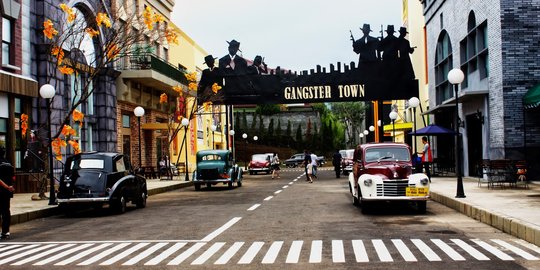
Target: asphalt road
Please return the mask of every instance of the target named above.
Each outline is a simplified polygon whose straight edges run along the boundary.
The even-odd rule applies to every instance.
[[[405,205],[381,204],[374,213],[363,215],[360,210],[352,205],[346,178],[336,179],[332,170],[319,170],[319,179],[312,183],[306,183],[301,169],[284,169],[280,179],[271,179],[269,175],[246,175],[244,185],[238,188],[229,189],[225,186],[204,187],[198,193],[192,187],[149,197],[146,209],[131,208],[123,215],[110,214],[106,209],[81,211],[70,217],[56,216],[12,226],[13,239],[0,243],[0,269],[53,269],[63,267],[72,269],[337,269],[540,269],[540,249],[469,218],[434,202],[429,202],[427,215],[417,215],[414,208]]]

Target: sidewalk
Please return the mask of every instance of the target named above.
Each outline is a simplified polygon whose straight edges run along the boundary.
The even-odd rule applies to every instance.
[[[16,224],[53,215],[60,213],[56,205],[48,205],[48,200],[31,200],[32,196],[37,194],[35,193],[22,193],[18,194],[15,194],[11,201],[11,223]],[[193,182],[185,182],[183,176],[176,176],[174,180],[147,179],[147,187],[149,196],[173,190],[191,186]]]
[[[504,232],[534,244],[540,247],[540,216],[538,212],[540,208],[540,183],[529,183],[529,190],[522,187],[514,188],[504,188],[496,187],[488,190],[486,182],[480,188],[478,185],[478,178],[463,178],[464,192],[467,198],[455,198],[457,187],[457,179],[453,177],[447,178],[437,178],[433,177],[431,187],[431,199],[456,210],[470,217],[492,226]]]

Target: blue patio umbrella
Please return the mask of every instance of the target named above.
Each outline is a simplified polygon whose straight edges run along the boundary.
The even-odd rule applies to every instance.
[[[408,134],[415,136],[430,136],[435,135],[433,136],[440,135],[455,135],[455,131],[433,124],[432,124],[422,128],[415,131],[417,132],[411,132]]]

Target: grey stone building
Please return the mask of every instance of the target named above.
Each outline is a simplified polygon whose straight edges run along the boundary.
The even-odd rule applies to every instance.
[[[526,160],[531,168],[530,174],[538,177],[540,137],[538,109],[533,106],[524,106],[523,97],[540,82],[540,0],[419,0],[423,5],[426,24],[427,47],[427,60],[429,83],[429,113],[433,114],[436,124],[454,129],[455,111],[455,96],[453,88],[446,76],[452,68],[460,68],[465,75],[465,80],[461,83],[457,97],[459,102],[460,132],[463,138],[461,147],[463,159],[464,175],[478,175],[477,164],[483,159],[501,159]],[[434,146],[437,158],[453,161],[455,144],[451,138],[440,137],[435,140]],[[525,105],[532,102],[526,100]]]
[[[82,71],[86,68],[92,68],[96,61],[95,57],[99,57],[100,53],[95,53],[101,50],[96,42],[85,40],[86,43],[74,48],[82,51],[70,52],[70,56],[77,55],[77,59],[83,66],[79,72],[69,75],[65,75],[57,71],[51,61],[55,61],[50,55],[50,44],[43,34],[43,21],[50,18],[58,28],[62,24],[58,21],[62,19],[63,13],[59,6],[64,1],[50,0],[36,0],[32,6],[31,15],[33,21],[31,30],[32,42],[32,77],[36,78],[40,86],[47,83],[53,85],[56,90],[56,94],[51,105],[52,115],[51,121],[53,134],[62,126],[61,120],[65,117],[66,109],[72,107],[72,102],[78,98],[76,89],[82,89],[86,74]],[[112,66],[102,72],[93,80],[89,90],[93,88],[93,94],[78,108],[85,116],[83,124],[78,127],[81,150],[86,151],[116,151],[116,85],[115,79],[116,75],[112,70]],[[103,12],[110,15],[110,6],[103,6],[108,1],[70,1],[69,5],[74,8],[77,15],[77,19],[91,25],[95,22],[95,18],[98,12]],[[46,120],[45,101],[38,97],[35,104],[34,122],[39,128]]]

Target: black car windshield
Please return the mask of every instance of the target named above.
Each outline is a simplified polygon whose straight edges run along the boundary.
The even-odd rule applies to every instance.
[[[410,161],[410,156],[407,148],[401,147],[376,147],[372,148],[369,148],[366,150],[365,159],[366,162],[384,161]]]
[[[253,155],[252,158],[253,161],[265,161],[269,160],[269,156],[265,154],[255,154],[257,155]]]
[[[71,169],[104,169],[104,160],[100,159],[77,159],[79,160],[74,160],[71,164]]]

